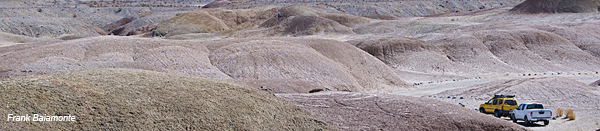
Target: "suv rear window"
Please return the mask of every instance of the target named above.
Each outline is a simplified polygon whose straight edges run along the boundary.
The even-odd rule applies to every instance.
[[[517,102],[514,100],[506,100],[505,103],[505,105],[517,105]]]
[[[539,104],[530,104],[529,106],[528,104],[526,108],[529,109],[544,109],[543,105]]]

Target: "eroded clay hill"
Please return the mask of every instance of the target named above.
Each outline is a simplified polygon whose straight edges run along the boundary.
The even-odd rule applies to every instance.
[[[229,36],[241,37],[258,36],[301,36],[312,35],[335,34],[353,34],[352,28],[368,23],[371,19],[351,15],[343,14],[328,13],[321,10],[305,6],[297,5],[282,7],[266,7],[247,9],[230,10],[222,9],[208,9],[200,11],[182,14],[158,24],[156,29],[153,33],[154,36],[165,36],[168,38],[172,36],[184,34],[213,33],[221,34]]]
[[[244,88],[237,85],[185,76],[168,74],[142,70],[120,69],[96,69],[92,70],[77,71],[0,81],[0,92],[5,105],[0,109],[0,113],[7,114],[23,115],[32,113],[59,116],[69,115],[76,116],[76,122],[26,122],[0,121],[0,130],[39,130],[48,129],[71,130],[132,130],[136,129],[149,130],[159,129],[164,130],[335,130],[334,128],[312,116],[307,112],[264,91]]]
[[[447,103],[431,99],[391,95],[350,93],[348,92],[322,92],[324,93],[306,94],[278,94],[277,96],[293,103],[301,108],[311,112],[314,116],[343,130],[482,130],[527,130],[526,128],[505,120],[495,118],[491,116],[479,113],[476,111]]]
[[[395,66],[400,69],[431,73],[436,72],[456,72],[456,74],[480,74],[490,72],[513,73],[536,72],[587,71],[594,72],[599,69],[600,61],[599,53],[600,41],[594,34],[598,33],[594,26],[599,23],[593,13],[532,15],[507,13],[509,9],[494,9],[480,12],[450,14],[446,16],[419,18],[407,18],[402,20],[384,21],[375,21],[353,29],[359,36],[350,38],[349,42],[377,57],[391,66]],[[563,18],[583,21],[578,24],[563,24],[563,22],[572,21]],[[533,17],[531,20],[523,18]]]
[[[106,37],[95,37],[66,41],[49,43],[29,44],[24,44],[0,49],[3,53],[2,61],[4,61],[1,66],[3,77],[28,76],[47,74],[77,70],[101,68],[128,68],[149,70],[169,73],[194,75],[204,78],[220,79],[229,78],[226,74],[221,73],[218,68],[211,65],[208,58],[209,52],[205,46],[191,42],[127,37],[122,37],[108,36]]]
[[[108,5],[108,7],[100,8],[90,5],[90,1],[59,0],[55,1],[38,0],[14,1],[4,0],[0,2],[0,8],[3,12],[0,12],[0,31],[20,35],[35,37],[61,38],[66,37],[84,37],[113,34],[114,35],[137,35],[145,33],[152,29],[155,24],[175,16],[178,13],[187,12],[200,9],[198,8],[181,7],[175,8],[154,8],[146,6],[136,7]]]
[[[281,38],[260,38],[234,39],[214,41],[183,41],[128,37],[104,36],[50,43],[30,44],[24,44],[2,48],[0,71],[2,78],[26,76],[31,76],[86,69],[105,68],[125,68],[149,70],[180,75],[189,75],[211,79],[232,79],[236,81],[248,82],[256,88],[264,86],[277,93],[289,93],[293,92],[306,93],[312,89],[339,90],[365,92],[382,92],[404,87],[406,83],[393,73],[392,69],[374,57],[347,43],[332,40],[316,39]],[[294,84],[283,86],[277,84],[289,81]]]
[[[468,99],[484,100],[485,101],[495,94],[514,94],[520,103],[527,102],[541,102],[550,107],[557,108],[588,109],[598,109],[600,106],[600,92],[598,88],[587,85],[583,83],[568,79],[550,77],[548,78],[529,78],[505,80],[501,80],[460,89],[446,91],[436,94],[438,96],[462,96]]]
[[[482,70],[473,70],[456,62],[449,58],[447,54],[440,48],[428,42],[414,38],[396,36],[394,37],[374,37],[348,41],[352,44],[364,50],[374,56],[388,65],[397,69],[430,73],[442,72],[443,71],[461,74],[466,74],[480,72],[485,72]]]
[[[22,0],[18,1],[4,0],[0,2],[0,16],[0,31],[33,37],[67,38],[103,35],[138,35],[147,33],[152,31],[156,24],[181,14],[197,11],[205,11],[210,8],[220,7],[227,9],[248,9],[263,8],[270,6],[284,7],[292,5],[300,5],[318,9],[330,13],[345,14],[370,18],[387,20],[405,17],[434,15],[434,14],[483,10],[497,7],[514,6],[523,0],[481,1],[464,1],[460,0],[438,1],[383,1],[379,0],[365,1],[342,1],[338,0],[316,1],[278,0],[274,1],[258,0],[247,1],[211,0],[178,0],[156,1],[138,0],[116,1],[86,0]],[[320,24],[311,26],[308,28],[326,31],[333,31],[345,34],[349,33],[348,29],[329,20],[334,18],[314,17],[308,17],[302,16],[288,21],[289,24],[300,23],[309,23]],[[249,13],[243,13],[229,10],[220,14],[225,15],[224,19],[233,18],[238,22],[245,24]],[[206,30],[197,27],[188,30]],[[219,17],[215,12],[209,14]],[[301,33],[314,32],[316,31],[304,31]]]
[[[51,41],[56,41],[55,39],[47,38],[38,38],[25,36],[12,34],[10,33],[0,32],[0,47],[15,45],[19,44],[30,43],[42,42]]]
[[[526,1],[514,7],[511,11],[521,13],[575,13],[592,12],[596,12],[600,11],[600,1],[596,0],[526,0]]]
[[[354,0],[352,1],[336,0],[257,0],[216,0],[208,4],[203,8],[216,8],[239,9],[246,9],[260,7],[266,5],[286,6],[293,5],[301,5],[308,6],[324,10],[330,12],[348,14],[375,19],[387,20],[405,17],[425,16],[445,13],[464,12],[482,10],[501,7],[512,6],[517,5],[524,0],[509,0],[487,1],[468,1],[458,0],[436,1],[423,1],[401,0],[392,1],[386,0]]]

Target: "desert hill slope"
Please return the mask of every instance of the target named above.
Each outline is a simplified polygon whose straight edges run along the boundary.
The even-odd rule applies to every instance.
[[[401,70],[406,70],[429,73],[446,72],[444,71],[460,74],[471,74],[485,72],[481,70],[470,70],[470,68],[459,64],[446,57],[449,56],[438,47],[428,42],[420,40],[421,39],[402,37],[381,37],[379,38],[375,37],[373,38],[359,39],[350,41],[348,42],[368,52],[382,61],[391,66]]]
[[[13,46],[1,48],[2,54],[0,60],[4,62],[0,65],[2,78],[28,76],[87,69],[104,68],[122,68],[141,69],[183,75],[189,75],[212,79],[233,79],[252,83],[256,83],[255,87],[267,86],[275,92],[286,93],[294,92],[305,93],[313,89],[340,90],[366,92],[381,92],[403,87],[407,84],[393,73],[392,69],[372,56],[349,44],[333,40],[288,38],[255,38],[212,41],[185,41],[113,36],[102,36],[50,43],[30,44]],[[271,85],[282,81],[290,81],[319,86],[309,87],[301,85],[279,87]]]
[[[0,122],[2,130],[27,130],[50,129],[73,130],[121,130],[142,129],[147,130],[154,129],[177,130],[335,130],[333,128],[315,118],[308,113],[291,104],[263,91],[244,88],[236,85],[191,77],[140,70],[122,69],[95,69],[93,70],[77,71],[6,80],[0,81],[0,92],[4,95],[0,99],[8,103],[0,109],[0,113],[22,115],[31,113],[44,115],[69,115],[76,116],[76,122],[20,122],[4,121]]]
[[[206,46],[213,51],[210,57],[213,64],[218,67],[225,73],[234,78],[246,80],[276,79],[295,79],[317,84],[322,87],[305,87],[300,84],[298,88],[310,88],[306,92],[312,88],[366,92],[383,92],[404,87],[406,83],[398,78],[393,72],[391,68],[367,53],[357,48],[346,43],[332,40],[316,39],[280,38],[273,39],[269,38],[263,38],[259,39],[233,39],[230,41],[214,41]]]
[[[596,36],[598,32],[593,25],[599,24],[596,13],[566,14],[547,14],[533,15],[508,13],[509,7],[469,13],[460,13],[437,16],[384,21],[375,21],[353,29],[357,34],[345,41],[356,45],[375,56],[390,66],[403,70],[442,74],[441,72],[470,75],[484,74],[488,72],[505,73],[548,72],[579,71],[596,72],[599,68],[600,59],[598,51],[600,39]],[[427,48],[412,49],[409,43],[420,44]],[[409,57],[414,54],[419,54],[425,58]],[[419,43],[410,39],[419,39]],[[569,23],[574,20],[582,22]],[[385,49],[377,52],[378,48]]]
[[[526,0],[526,1],[514,7],[511,11],[521,13],[573,13],[592,12],[596,12],[600,11],[600,1],[596,0]]]
[[[53,1],[41,0],[13,1],[9,0],[2,0],[0,6],[0,21],[0,31],[34,37],[47,37],[58,38],[68,36],[84,37],[110,34],[121,35],[137,35],[146,33],[153,28],[152,24],[159,23],[180,14],[196,11],[204,11],[210,8],[198,8],[208,3],[207,7],[212,6],[208,2],[222,3],[223,9],[243,9],[262,8],[266,6],[275,6],[284,7],[292,5],[301,5],[319,9],[329,13],[335,13],[377,19],[395,19],[403,17],[422,16],[433,15],[443,13],[462,12],[487,9],[497,7],[514,6],[522,0],[512,1],[462,1],[457,0],[441,1],[383,1],[379,0],[367,1],[341,1],[337,0],[325,1],[291,1],[287,0],[267,1],[259,0],[245,1],[183,0],[150,1],[134,0],[121,1],[75,0],[57,0]],[[348,29],[338,25],[334,22],[327,20],[336,18],[310,17],[308,22],[312,21],[316,24],[327,24],[327,27],[313,27],[313,29],[335,31],[343,29],[340,33],[351,33]],[[123,19],[131,19],[122,23],[114,24]],[[238,18],[228,14],[228,18]],[[287,23],[305,19],[296,19]],[[102,28],[108,26],[114,26],[114,28]],[[234,16],[242,14],[233,13]]]
[[[552,121],[557,127],[575,125],[581,129],[596,128],[600,95],[597,83],[588,84],[597,78],[600,67],[600,15],[595,11],[576,13],[518,13],[510,9],[522,0],[500,1],[449,0],[445,1],[400,1],[368,0],[362,1],[318,0],[219,0],[202,8],[208,1],[169,0],[161,1],[97,1],[59,0],[55,2],[34,0],[8,2],[0,0],[0,4],[7,3],[15,6],[0,5],[0,33],[0,57],[0,88],[7,88],[7,102],[21,101],[19,94],[38,95],[21,99],[23,103],[2,108],[1,112],[66,114],[49,111],[68,110],[87,120],[80,123],[52,123],[52,127],[63,129],[97,130],[128,129],[138,126],[146,130],[165,128],[199,130],[270,130],[333,130],[328,124],[347,130],[527,130],[522,126],[478,113],[471,109],[496,93],[516,94],[521,102],[542,102],[552,107],[571,108],[584,113],[575,121]],[[214,116],[199,114],[191,115],[214,118],[198,119],[190,118],[159,120],[155,117],[169,113],[180,115],[198,110],[215,110],[224,108]],[[389,95],[389,93],[419,96],[440,93],[436,96],[463,96],[467,99],[429,99]],[[467,109],[440,101],[468,101]],[[13,123],[2,121],[0,125],[9,124],[27,129],[29,123]],[[270,93],[294,103],[299,109],[273,97]],[[557,0],[546,3],[578,8]],[[586,4],[586,11],[592,4],[584,0],[570,4]],[[193,127],[188,125],[207,122],[212,124]],[[30,130],[37,130],[41,123],[33,123]],[[142,108],[127,113],[130,107]],[[34,104],[51,102],[51,106]],[[300,110],[309,111],[315,118]],[[208,86],[220,88],[208,90]],[[140,117],[157,120],[136,119]],[[216,120],[224,118],[225,122]]]
[[[352,15],[332,13],[328,13],[318,9],[300,5],[293,5],[282,7],[265,7],[246,9],[229,10],[225,9],[208,9],[179,15],[170,19],[161,22],[153,32],[152,36],[165,36],[168,38],[175,35],[197,33],[211,33],[224,34],[230,36],[240,37],[265,36],[284,36],[288,35],[295,36],[318,35],[323,34],[353,34],[352,28],[368,23],[371,19]]]
[[[208,8],[247,9],[251,8],[260,7],[266,5],[287,6],[296,4],[308,6],[324,10],[328,12],[341,13],[348,14],[370,18],[386,20],[404,17],[416,17],[446,13],[473,11],[500,7],[513,6],[519,4],[523,0],[477,1],[463,1],[459,0],[437,1],[422,1],[400,0],[395,1],[381,0],[357,0],[353,1],[335,0],[278,0],[274,1],[270,0],[216,0],[204,6]]]
[[[69,3],[63,3],[60,1],[57,3],[52,3],[49,1],[39,1],[35,2],[23,1],[18,2],[12,1],[0,1],[8,5],[12,3],[16,3],[23,6],[0,7],[1,10],[0,15],[0,30],[4,32],[20,35],[24,35],[32,37],[45,37],[58,38],[66,36],[78,36],[85,37],[111,34],[120,35],[135,35],[140,33],[135,31],[143,27],[153,23],[158,23],[175,16],[178,13],[193,11],[199,9],[190,7],[172,8],[133,7],[111,7],[99,8],[75,1],[69,0]],[[129,21],[121,21],[124,19],[129,19]],[[103,28],[111,26],[113,28]]]
[[[0,32],[0,47],[13,45],[20,44],[28,43],[43,42],[53,41],[57,41],[57,40],[50,38],[38,38],[25,36],[12,34],[10,33]]]
[[[3,74],[8,73],[2,77],[27,76],[86,69],[103,68],[127,68],[151,70],[161,72],[185,74],[193,75],[205,78],[222,79],[229,77],[210,64],[208,57],[209,53],[205,46],[193,42],[175,41],[142,38],[124,37],[107,36],[105,37],[94,37],[51,43],[34,44],[14,46],[1,49],[4,55],[0,59],[5,62],[0,66],[4,71]]]
[[[548,77],[546,78],[526,78],[505,80],[501,80],[469,87],[460,89],[446,91],[436,94],[438,96],[463,96],[467,98],[479,100],[486,100],[495,94],[514,94],[521,103],[528,102],[541,102],[551,108],[587,109],[598,109],[600,106],[600,92],[598,88],[589,86],[585,84],[573,80],[557,78],[558,77]]]
[[[278,94],[277,96],[291,102],[304,109],[310,112],[318,118],[343,130],[483,130],[528,130],[519,125],[503,120],[494,118],[460,106],[429,99],[403,96],[376,94],[366,94],[343,92],[322,92],[324,93],[306,94]]]

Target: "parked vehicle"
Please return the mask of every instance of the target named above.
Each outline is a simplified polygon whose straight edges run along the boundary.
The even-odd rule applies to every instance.
[[[512,121],[516,123],[518,121],[516,120],[521,120],[525,121],[526,126],[535,122],[542,121],[544,122],[544,125],[548,125],[550,120],[552,119],[552,111],[544,108],[543,104],[539,103],[524,103],[526,104],[521,104],[512,112],[511,113],[511,117]]]
[[[496,95],[486,103],[480,105],[479,111],[483,113],[493,113],[495,117],[510,116],[510,112],[517,108],[518,103],[514,95]]]

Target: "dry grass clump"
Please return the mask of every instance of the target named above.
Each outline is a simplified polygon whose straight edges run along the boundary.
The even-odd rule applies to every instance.
[[[562,117],[563,113],[563,110],[559,108],[558,110],[557,108],[557,117]]]
[[[576,117],[572,109],[568,109],[566,112],[566,117],[570,119],[568,120],[575,120],[576,118]]]
[[[0,121],[0,130],[39,130],[44,129],[67,130],[130,130],[134,129],[145,130],[334,130],[330,126],[297,107],[268,93],[263,91],[245,88],[232,84],[178,75],[171,75],[152,71],[121,69],[97,69],[93,70],[78,71],[24,78],[13,79],[6,81],[0,81],[0,99],[3,103],[0,114],[30,115],[37,114],[42,114],[63,116],[68,115],[76,116],[76,122],[14,122],[4,120]]]

